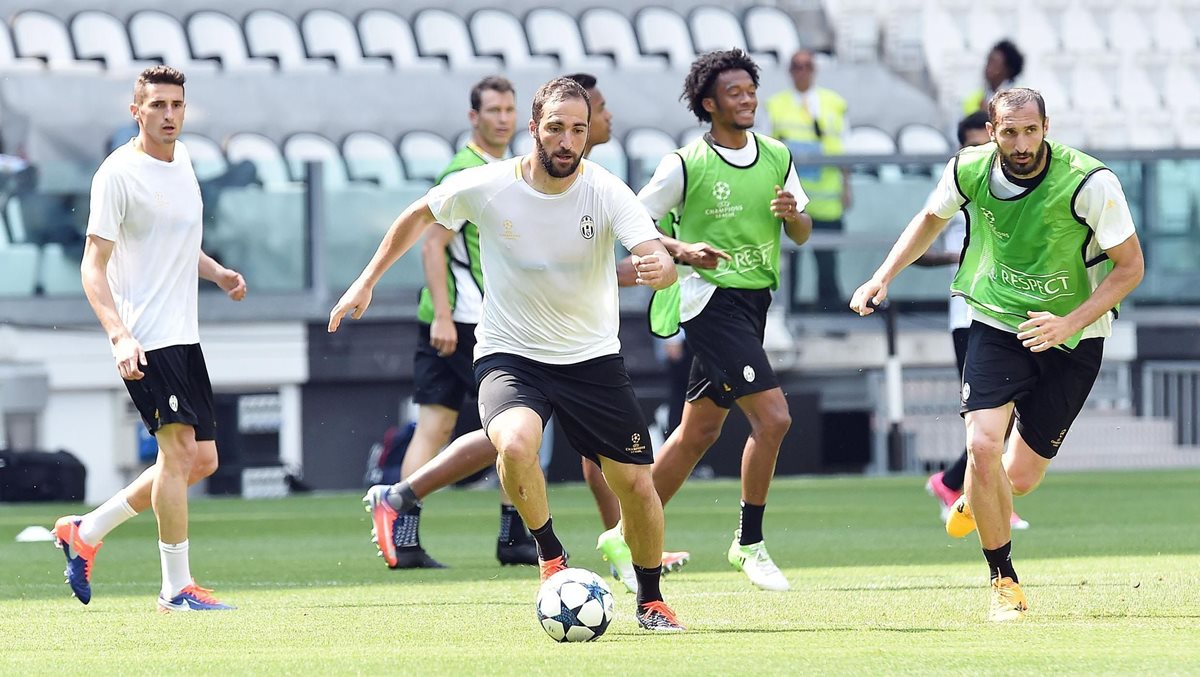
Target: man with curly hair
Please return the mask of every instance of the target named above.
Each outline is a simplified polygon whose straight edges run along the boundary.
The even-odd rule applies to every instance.
[[[653,467],[655,486],[664,505],[680,488],[720,434],[730,408],[736,403],[749,420],[752,430],[743,452],[741,523],[728,550],[728,560],[760,589],[786,591],[790,585],[765,549],[762,517],[781,442],[791,423],[787,402],[763,346],[766,313],[779,282],[781,230],[799,245],[811,235],[812,221],[803,211],[807,201],[786,146],[773,139],[750,132],[757,108],[758,67],[742,50],[734,49],[703,54],[694,62],[686,78],[682,98],[700,121],[711,125],[704,136],[666,156],[638,197],[657,222],[673,211],[678,217],[673,237],[662,238],[669,252],[683,263],[715,257],[715,268],[681,268],[677,291],[658,292],[651,306],[652,331],[661,336],[670,336],[682,326],[695,356],[682,420],[663,447]]]

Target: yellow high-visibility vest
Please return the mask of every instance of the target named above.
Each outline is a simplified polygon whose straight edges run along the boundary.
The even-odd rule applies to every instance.
[[[846,102],[840,95],[826,88],[814,87],[811,91],[816,95],[819,119],[815,121],[809,111],[799,104],[794,90],[787,90],[776,94],[767,100],[767,109],[774,137],[792,146],[806,146],[811,154],[840,155],[844,153],[842,136],[845,130]],[[843,171],[838,167],[797,167],[797,174],[810,201],[805,210],[814,220],[836,220],[842,217]]]

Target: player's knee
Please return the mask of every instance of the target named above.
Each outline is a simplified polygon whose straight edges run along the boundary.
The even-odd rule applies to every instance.
[[[535,436],[520,430],[508,430],[498,433],[494,442],[500,459],[508,462],[512,462],[524,465],[539,463],[539,444]]]
[[[215,473],[219,466],[218,455],[214,452],[212,453],[199,453],[192,466],[191,476],[193,482],[209,477]]]
[[[1012,487],[1012,492],[1014,496],[1023,496],[1032,492],[1041,482],[1043,475],[1039,473],[1019,473],[1015,475],[1011,473],[1009,476]]]
[[[760,419],[759,432],[764,436],[773,439],[781,440],[786,434],[790,428],[792,421],[790,414],[786,408],[776,410],[772,410]]]
[[[1004,449],[1004,438],[987,431],[973,430],[968,438],[968,448],[971,464],[977,467],[1000,467]]]
[[[697,456],[703,456],[706,451],[717,441],[720,436],[722,428],[720,424],[714,424],[705,423],[693,426],[690,430],[687,430],[684,436],[686,443],[683,448],[691,452]]]

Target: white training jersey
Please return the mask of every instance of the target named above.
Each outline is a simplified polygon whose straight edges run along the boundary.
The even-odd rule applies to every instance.
[[[199,343],[197,315],[198,269],[203,227],[200,188],[184,143],[176,141],[173,162],[160,161],[135,148],[133,140],[113,151],[95,173],[92,182],[87,233],[115,243],[106,274],[120,319],[145,351],[176,345]]]
[[[452,313],[453,322],[475,325],[479,323],[482,315],[482,291],[478,286],[472,272],[472,254],[461,232],[466,220],[460,220],[456,226],[448,229],[460,234],[451,239],[447,249],[447,255],[451,261],[450,272],[454,277],[456,293]],[[472,142],[468,146],[486,163],[493,163],[502,159],[489,154]]]
[[[615,271],[615,241],[619,241],[629,250],[660,235],[630,188],[598,165],[584,159],[573,183],[564,193],[552,195],[538,192],[523,180],[520,157],[460,171],[429,191],[425,198],[438,223],[454,225],[467,219],[479,228],[484,294],[482,319],[476,331],[475,359],[494,353],[516,354],[545,364],[572,364],[620,352],[617,283]]]
[[[682,158],[674,151],[664,156],[648,183],[638,192],[638,197],[649,212],[652,218],[657,221],[670,211],[683,204],[686,180]],[[690,320],[701,314],[717,287],[696,272],[680,277],[681,309],[681,322]],[[712,144],[712,148],[729,164],[736,167],[749,167],[758,160],[757,142],[754,134],[748,134],[749,143],[741,148],[735,149]],[[803,211],[809,201],[793,165],[789,170],[782,188],[793,195],[797,202],[797,211]]]
[[[1123,243],[1135,234],[1133,219],[1119,181],[1113,171],[1097,171],[1088,176],[1075,194],[1073,209],[1096,234],[1088,243],[1085,257],[1090,260],[1106,250]],[[925,208],[940,218],[949,219],[965,204],[966,198],[960,194],[955,180],[954,159],[947,166],[935,190]],[[1028,189],[1009,180],[1004,174],[997,160],[991,171],[989,185],[994,195],[1003,199],[1017,198]],[[1113,316],[1110,310],[1082,331],[1082,339],[1110,336]],[[1018,333],[1015,329],[971,309],[971,319],[1011,333]],[[1096,289],[1101,266],[1089,270],[1092,289]]]

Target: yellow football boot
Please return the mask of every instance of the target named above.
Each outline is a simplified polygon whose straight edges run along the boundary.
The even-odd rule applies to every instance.
[[[992,622],[1004,622],[1018,620],[1022,618],[1029,607],[1028,602],[1018,583],[1007,577],[1002,577],[992,582],[991,598],[988,614],[988,620]]]

